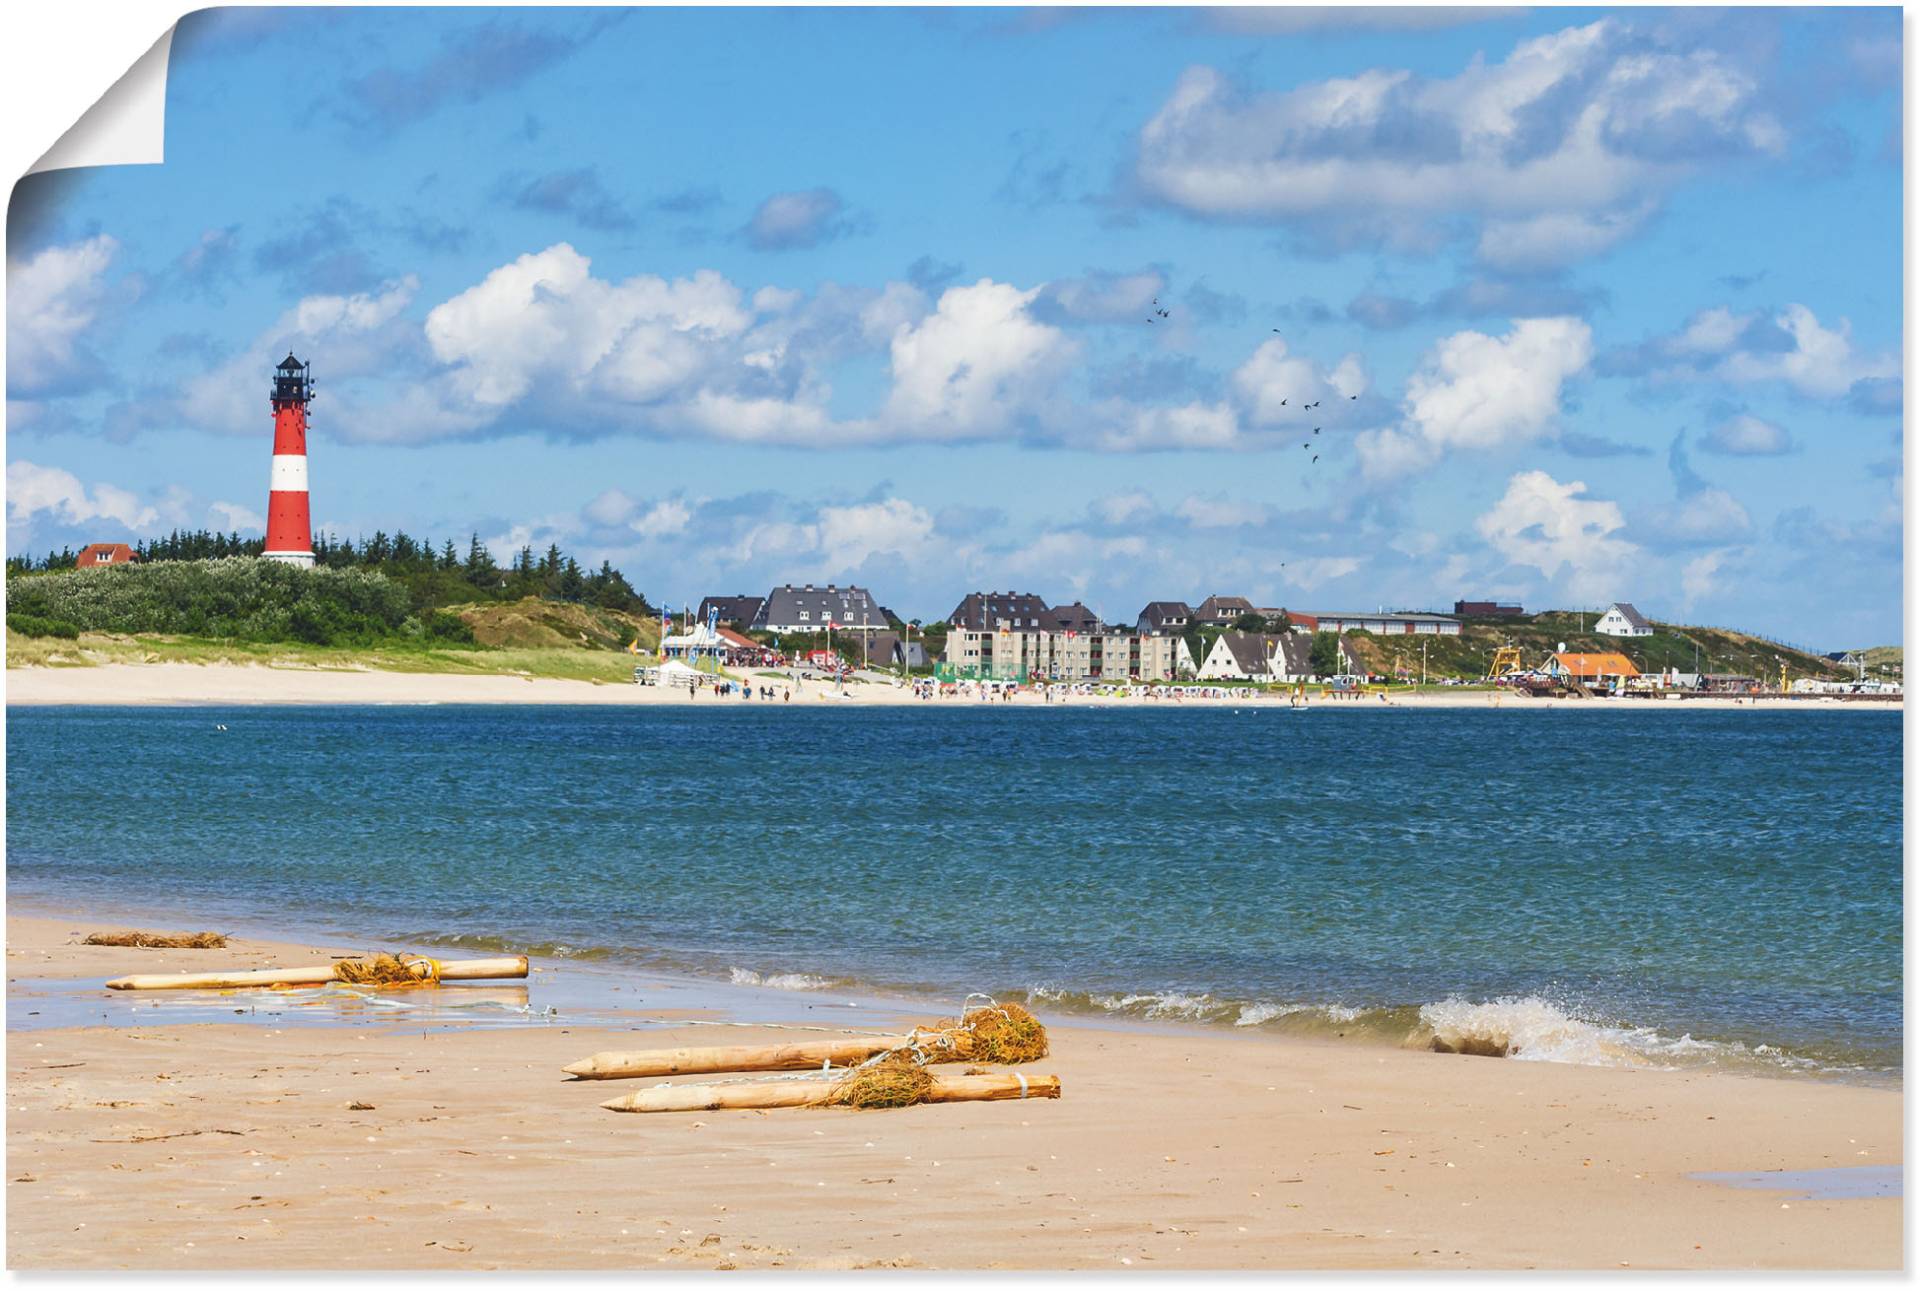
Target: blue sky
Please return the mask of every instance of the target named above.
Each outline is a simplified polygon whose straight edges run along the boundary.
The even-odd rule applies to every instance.
[[[16,188],[8,230],[8,546],[13,552],[204,525],[259,531],[270,450],[267,372],[290,346],[314,364],[313,516],[335,534],[481,535],[504,557],[524,542],[613,559],[650,596],[676,602],[788,581],[862,581],[901,614],[940,617],[969,589],[1031,590],[1129,621],[1147,599],[1233,594],[1299,609],[1445,608],[1457,597],[1517,598],[1534,608],[1631,600],[1657,619],[1741,626],[1825,648],[1901,639],[1901,22],[1898,10],[314,10],[210,11],[185,19],[172,49],[165,165],[76,171]]]

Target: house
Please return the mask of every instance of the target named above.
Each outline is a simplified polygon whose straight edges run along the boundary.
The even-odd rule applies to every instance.
[[[764,602],[764,597],[736,594],[731,596],[708,596],[701,601],[698,610],[698,619],[703,622],[707,620],[711,610],[718,610],[717,622],[739,628],[746,628],[754,623]]]
[[[1225,627],[1231,625],[1243,615],[1258,613],[1250,600],[1242,597],[1225,597],[1210,595],[1193,613],[1193,621],[1200,625]]]
[[[1199,678],[1206,680],[1269,680],[1271,676],[1270,661],[1278,639],[1265,634],[1228,630],[1215,639],[1198,671]]]
[[[1613,603],[1595,624],[1593,630],[1597,634],[1618,637],[1632,637],[1651,636],[1654,631],[1652,624],[1630,603]]]
[[[1181,635],[1193,622],[1194,612],[1185,602],[1165,601],[1150,602],[1141,612],[1136,623],[1136,630],[1141,633]]]
[[[1097,614],[1082,603],[1076,602],[1069,605],[1052,607],[1047,611],[1046,618],[1049,627],[1056,630],[1080,634],[1090,634],[1099,632],[1103,626]]]
[[[783,585],[771,590],[756,614],[749,630],[778,633],[822,632],[832,628],[844,631],[879,631],[890,626],[878,604],[866,589],[828,584],[824,589],[808,584],[803,586]]]
[[[1051,626],[1048,609],[1043,599],[1032,593],[975,592],[967,595],[948,617],[949,626],[977,631],[990,631],[1005,627],[1018,631],[1039,631]]]
[[[1520,617],[1525,614],[1521,604],[1489,601],[1456,600],[1453,607],[1453,612],[1455,616],[1480,618],[1493,617]]]
[[[130,564],[136,559],[130,545],[123,543],[94,543],[82,549],[76,559],[76,568],[82,569],[105,565]]]
[[[1296,626],[1311,631],[1355,632],[1364,631],[1376,636],[1397,635],[1431,635],[1458,636],[1462,630],[1458,619],[1426,612],[1382,612],[1373,613],[1317,612],[1288,615]]]
[[[1640,675],[1639,669],[1624,655],[1617,652],[1578,653],[1561,650],[1551,655],[1542,666],[1542,670],[1551,676],[1584,684],[1605,684],[1609,682],[1637,679]]]
[[[1271,637],[1273,647],[1269,660],[1269,672],[1274,680],[1284,683],[1304,681],[1313,678],[1313,669],[1311,663],[1312,635],[1296,632],[1288,632]],[[1353,671],[1346,641],[1341,639],[1341,672]]]
[[[870,639],[867,658],[872,666],[886,668],[925,668],[929,661],[924,643],[920,640],[906,641],[896,632],[890,630],[876,633]]]

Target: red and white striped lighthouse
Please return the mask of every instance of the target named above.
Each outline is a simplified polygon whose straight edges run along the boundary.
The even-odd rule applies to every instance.
[[[314,562],[311,544],[306,450],[307,406],[313,396],[310,369],[290,353],[277,367],[270,400],[275,420],[269,503],[264,558],[311,568]]]

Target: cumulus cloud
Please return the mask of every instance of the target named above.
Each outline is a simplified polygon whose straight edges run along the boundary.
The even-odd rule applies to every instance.
[[[1804,304],[1790,304],[1776,314],[1715,307],[1696,312],[1678,332],[1607,354],[1599,365],[1604,372],[1667,381],[1708,379],[1733,384],[1780,383],[1808,398],[1829,399],[1853,396],[1900,376],[1900,360],[1895,352],[1866,353],[1854,344],[1850,321],[1842,319],[1830,329]]]
[[[59,526],[91,525],[104,521],[131,535],[144,534],[184,520],[184,496],[176,489],[158,504],[145,502],[128,490],[104,482],[88,486],[71,472],[21,459],[9,462],[6,471],[7,517],[10,543],[22,540],[43,520]]]
[[[1453,77],[1429,79],[1403,69],[1377,68],[1275,92],[1248,92],[1213,67],[1190,67],[1139,134],[1132,174],[1144,197],[1205,218],[1295,223],[1342,242],[1366,236],[1412,247],[1430,247],[1454,235],[1448,221],[1461,215],[1489,218],[1481,249],[1490,262],[1556,264],[1604,249],[1626,236],[1660,195],[1705,160],[1727,156],[1778,155],[1786,143],[1780,125],[1760,106],[1759,86],[1746,72],[1708,48],[1669,49],[1623,21],[1611,18],[1522,41],[1501,62],[1476,61]]]
[[[265,401],[270,367],[289,351],[316,365],[317,416],[327,418],[331,432],[342,438],[381,438],[381,427],[360,424],[358,407],[348,398],[333,399],[331,380],[384,372],[419,348],[417,331],[401,317],[419,287],[416,279],[409,278],[389,283],[376,292],[341,295],[315,295],[302,298],[224,364],[187,380],[167,410],[152,415],[172,417],[200,429],[226,434],[258,434],[270,423]]]
[[[850,216],[842,199],[833,189],[821,187],[800,191],[777,193],[765,199],[741,231],[748,243],[757,250],[776,251],[811,248],[856,231],[859,223]]]
[[[1776,424],[1747,413],[1740,413],[1715,425],[1702,440],[1701,446],[1711,453],[1730,456],[1776,456],[1792,452],[1794,445],[1791,437],[1785,429]]]
[[[102,365],[84,346],[85,335],[98,320],[109,291],[105,277],[119,249],[113,237],[99,235],[80,242],[49,247],[30,258],[7,262],[7,381],[9,398],[29,398],[67,392],[97,382]]]
[[[1559,482],[1545,472],[1536,470],[1513,474],[1503,497],[1475,521],[1475,529],[1491,548],[1511,564],[1532,566],[1548,579],[1560,582],[1566,592],[1584,601],[1600,601],[1619,594],[1619,588],[1627,582],[1640,549],[1619,534],[1627,522],[1617,503],[1589,498],[1585,482]]]
[[[1540,438],[1554,428],[1564,384],[1585,369],[1592,355],[1591,329],[1576,318],[1519,319],[1504,338],[1466,330],[1443,339],[1430,350],[1409,380],[1400,423],[1392,428],[1361,433],[1358,443],[1362,473],[1373,480],[1391,480],[1426,466],[1453,450],[1493,450]]]
[[[900,327],[890,344],[893,384],[885,412],[889,420],[924,438],[966,438],[1004,430],[1046,399],[1068,362],[1078,355],[1078,346],[1057,329],[1037,320],[1029,308],[1039,293],[984,279],[970,286],[951,288],[942,294],[933,313],[915,325]]]

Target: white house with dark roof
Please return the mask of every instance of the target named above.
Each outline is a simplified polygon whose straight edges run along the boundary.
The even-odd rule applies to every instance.
[[[1198,677],[1204,680],[1269,680],[1271,675],[1270,661],[1277,639],[1263,634],[1229,630],[1216,638],[1199,668]]]
[[[890,627],[884,611],[865,588],[829,584],[824,587],[785,585],[773,588],[762,604],[752,624],[752,630],[778,633],[825,632],[830,627],[842,631],[881,631]]]
[[[1652,635],[1654,631],[1652,624],[1630,603],[1613,603],[1596,622],[1593,629],[1596,634],[1618,637],[1639,637]]]

